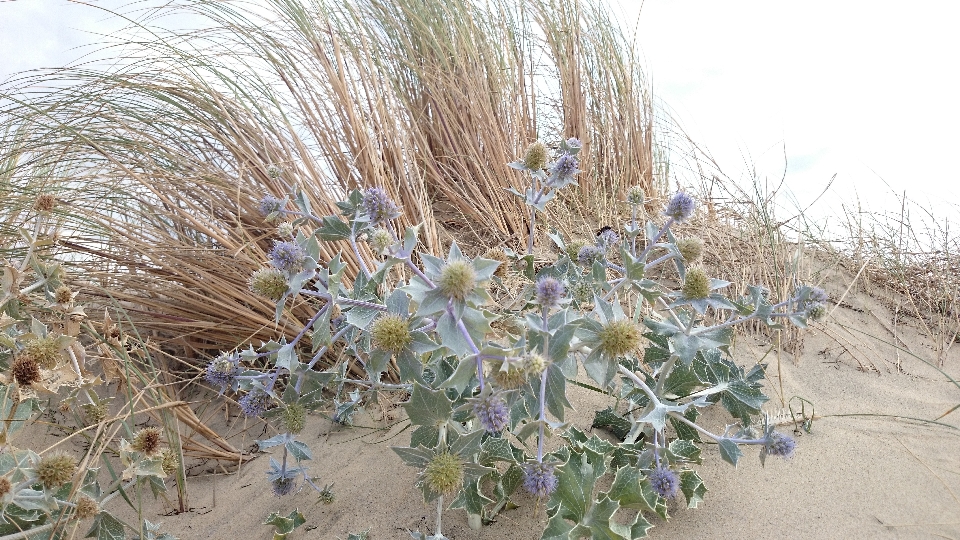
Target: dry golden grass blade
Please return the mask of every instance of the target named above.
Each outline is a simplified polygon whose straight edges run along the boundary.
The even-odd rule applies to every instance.
[[[70,204],[84,234],[67,234],[62,245],[74,251],[91,289],[110,288],[138,326],[169,351],[185,357],[208,357],[243,341],[295,334],[315,306],[293,301],[277,324],[273,322],[273,305],[247,292],[247,277],[263,264],[277,232],[257,214],[257,201],[266,194],[282,197],[293,187],[301,189],[318,215],[337,213],[334,202],[356,187],[383,186],[404,208],[400,226],[423,224],[422,239],[429,252],[442,251],[441,230],[487,246],[525,235],[528,215],[520,200],[506,191],[508,187],[523,189],[524,176],[507,166],[537,137],[555,145],[561,137],[580,137],[588,144],[580,190],[565,199],[572,212],[608,213],[624,186],[641,184],[652,194],[653,116],[647,88],[629,43],[599,4],[566,0],[549,3],[502,0],[482,5],[466,1],[358,0],[347,3],[272,1],[255,13],[241,3],[183,0],[168,7],[199,13],[210,25],[202,31],[171,33],[152,28],[153,41],[127,41],[127,58],[106,71],[83,68],[35,74],[16,81],[5,93],[11,99],[0,112],[18,130],[0,158],[12,175],[25,174],[32,162],[59,163],[66,181],[91,188]],[[339,253],[356,270],[355,255],[343,245],[324,243],[321,260]],[[62,88],[55,92],[37,90],[50,85]]]

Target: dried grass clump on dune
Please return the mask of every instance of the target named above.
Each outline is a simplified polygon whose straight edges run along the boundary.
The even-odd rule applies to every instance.
[[[464,236],[472,230],[491,245],[522,237],[527,218],[518,200],[504,190],[520,181],[507,165],[542,133],[558,132],[581,138],[594,159],[568,207],[582,211],[634,184],[653,192],[653,114],[647,87],[629,43],[600,5],[570,1],[497,3],[399,1],[319,2],[273,2],[253,12],[240,3],[183,1],[149,14],[152,18],[180,9],[195,16],[203,30],[171,32],[136,25],[116,38],[124,57],[108,69],[76,68],[28,74],[9,82],[1,115],[10,126],[0,145],[13,176],[26,176],[43,164],[54,163],[64,184],[91,188],[72,200],[73,223],[61,244],[82,259],[89,283],[111,289],[139,328],[180,356],[208,357],[240,340],[273,334],[272,302],[249,294],[247,280],[264,262],[276,232],[256,210],[261,196],[284,197],[292,186],[301,186],[316,214],[336,214],[335,200],[352,188],[380,186],[404,206],[401,225],[423,224],[422,239],[430,251],[439,252],[441,230]],[[296,334],[310,309],[293,302],[279,323],[286,335]],[[321,258],[333,257],[336,246],[322,246]],[[342,257],[355,264],[348,248]]]

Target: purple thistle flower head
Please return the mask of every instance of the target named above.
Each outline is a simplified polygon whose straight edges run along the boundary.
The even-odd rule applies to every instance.
[[[594,262],[602,260],[603,256],[603,251],[599,248],[595,246],[589,246],[589,245],[581,248],[578,253],[577,257],[579,264],[587,266],[592,266]]]
[[[573,155],[565,154],[559,157],[551,169],[551,175],[550,184],[563,184],[574,175],[580,172],[578,168],[580,162]]]
[[[667,205],[664,215],[674,218],[677,222],[682,222],[690,218],[694,211],[696,204],[695,198],[681,191],[673,195]]]
[[[227,355],[222,355],[209,363],[205,371],[205,379],[212,385],[220,387],[220,392],[222,393],[231,386],[235,378],[240,373],[239,363],[238,359],[233,356]]]
[[[606,226],[600,230],[600,231],[597,235],[597,245],[603,249],[608,249],[616,245],[620,242],[620,235],[610,227]]]
[[[532,495],[541,499],[546,497],[556,490],[558,482],[555,473],[555,465],[551,463],[532,462],[534,463],[526,463],[522,465],[524,476],[523,485],[525,490]]]
[[[582,143],[579,139],[575,137],[571,137],[561,143],[560,148],[564,153],[571,155],[575,155],[581,151],[582,147]]]
[[[492,394],[479,399],[473,403],[473,412],[483,427],[487,432],[492,434],[499,433],[506,427],[509,421],[509,409],[505,401],[498,394]]]
[[[653,490],[662,497],[667,498],[673,497],[676,494],[679,487],[679,479],[678,475],[667,467],[659,466],[652,470],[648,474]]]
[[[292,274],[300,272],[303,268],[306,258],[306,254],[303,248],[299,246],[296,242],[288,241],[275,241],[269,256],[273,265],[280,270]]]
[[[238,403],[243,413],[249,417],[257,417],[262,415],[269,408],[272,399],[267,392],[260,388],[255,388],[240,399]]]
[[[282,209],[284,201],[283,200],[271,195],[266,195],[258,202],[258,211],[265,217],[275,212],[280,212]]]
[[[372,224],[379,224],[394,219],[400,215],[399,208],[386,192],[386,191],[380,188],[374,187],[366,190],[363,197],[362,206],[363,211],[369,219]]]
[[[553,308],[558,306],[563,299],[566,293],[564,285],[554,277],[547,276],[540,279],[535,286],[535,297],[537,303],[546,308]]]
[[[808,302],[816,304],[820,304],[824,303],[830,298],[824,289],[817,287],[811,287],[807,297]]]
[[[773,431],[768,436],[765,447],[768,455],[777,456],[788,458],[792,457],[794,453],[796,445],[795,439],[788,435]]]
[[[278,498],[289,494],[293,492],[296,486],[294,478],[281,477],[271,481],[272,491]]]

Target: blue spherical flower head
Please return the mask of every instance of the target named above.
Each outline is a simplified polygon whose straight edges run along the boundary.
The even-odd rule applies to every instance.
[[[535,296],[536,302],[545,308],[554,308],[559,306],[564,298],[566,293],[564,285],[554,277],[547,276],[540,279],[535,286]]]
[[[572,155],[576,155],[582,148],[582,143],[579,139],[575,137],[571,137],[561,143],[560,148],[564,153]]]
[[[578,168],[580,162],[572,155],[568,154],[564,154],[557,159],[550,171],[550,179],[549,184],[558,187],[562,187],[571,182],[574,175],[580,172]]]
[[[812,287],[809,292],[807,298],[808,302],[816,304],[821,304],[827,302],[829,297],[825,290],[821,288],[817,287]]]
[[[364,213],[372,224],[379,224],[396,218],[400,216],[400,212],[398,207],[384,189],[374,187],[366,190],[363,197],[362,208]]]
[[[490,394],[473,402],[473,412],[482,426],[487,432],[492,434],[499,433],[506,427],[509,421],[509,409],[502,397],[497,394]]]
[[[231,386],[235,378],[240,372],[238,359],[229,355],[222,355],[209,363],[205,371],[205,379],[212,385],[220,387],[220,392],[222,393]]]
[[[240,399],[238,403],[245,416],[252,417],[257,417],[266,412],[270,405],[272,400],[271,396],[261,388],[255,388]]]
[[[271,195],[267,195],[262,198],[258,204],[258,211],[265,217],[273,213],[281,211],[284,203],[283,200]]]
[[[296,482],[294,478],[279,477],[271,482],[272,491],[278,498],[292,493],[296,487]]]
[[[604,227],[597,233],[597,245],[603,249],[608,249],[617,245],[620,241],[620,236],[616,231],[609,227]]]
[[[676,495],[679,485],[679,479],[678,475],[667,467],[659,466],[648,472],[648,478],[650,479],[653,490],[662,497],[666,498],[670,498]]]
[[[531,462],[522,465],[524,476],[523,485],[525,490],[532,495],[540,499],[547,497],[556,490],[558,482],[554,471],[555,467],[552,463]]]
[[[301,271],[306,261],[306,254],[303,248],[299,246],[296,242],[286,241],[275,241],[269,256],[273,265],[280,270],[291,274],[295,274]]]
[[[664,215],[668,216],[679,222],[685,221],[691,217],[695,209],[696,203],[693,197],[681,191],[673,195],[667,205]]]
[[[584,246],[579,251],[577,257],[579,264],[586,266],[592,266],[594,262],[602,260],[604,255],[604,251],[595,246]]]
[[[796,442],[793,437],[774,431],[769,434],[766,441],[765,447],[767,455],[777,456],[785,458],[789,458],[793,456],[796,446]]]

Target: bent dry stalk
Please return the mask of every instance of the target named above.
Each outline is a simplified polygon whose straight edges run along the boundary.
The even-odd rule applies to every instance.
[[[558,234],[549,235],[559,249],[557,261],[534,272],[533,264],[519,265],[529,283],[512,312],[494,310],[489,292],[501,282],[493,277],[503,260],[467,257],[454,242],[445,259],[421,252],[415,265],[418,228],[393,229],[401,209],[379,188],[369,188],[337,203],[341,215],[314,216],[301,193],[260,204],[273,215],[297,216],[293,227],[321,224],[310,237],[299,233],[291,246],[279,241],[271,254],[271,266],[286,277],[286,288],[278,302],[278,321],[288,299],[303,295],[324,303],[291,342],[273,341],[215,359],[207,369],[207,379],[221,390],[239,394],[244,411],[263,416],[273,407],[334,408],[336,420],[347,424],[354,409],[380,391],[410,392],[404,406],[411,425],[411,446],[393,448],[403,462],[421,471],[417,483],[425,502],[436,502],[438,515],[433,533],[412,532],[414,538],[442,539],[442,513],[448,508],[464,509],[475,527],[492,521],[521,488],[546,506],[548,519],[544,538],[573,538],[601,534],[606,538],[635,538],[647,535],[650,513],[667,517],[666,500],[682,493],[689,507],[697,507],[707,490],[694,467],[701,463],[702,436],[715,442],[722,458],[735,466],[745,445],[761,445],[760,457],[793,455],[795,440],[774,430],[761,416],[763,367],[741,368],[729,356],[733,326],[755,320],[775,328],[786,322],[801,326],[821,315],[825,293],[813,287],[799,287],[790,298],[773,303],[763,286],[748,286],[746,296],[724,296],[731,283],[709,277],[701,267],[686,267],[697,259],[703,244],[697,239],[675,241],[670,227],[689,220],[697,208],[695,198],[681,191],[669,199],[661,223],[636,221],[645,196],[640,188],[630,189],[625,202],[631,206],[631,218],[621,234],[609,227],[597,234],[597,243],[572,250]],[[526,193],[513,191],[531,210],[526,256],[505,249],[501,259],[521,264],[532,251],[536,217],[563,187],[577,183],[579,140],[562,140],[552,161],[544,144],[533,143],[522,158],[509,165],[531,178]],[[582,370],[600,390],[619,397],[619,419],[630,427],[617,445],[571,427],[564,418],[571,406],[565,389]],[[282,447],[282,462],[272,461],[268,476],[278,497],[296,492],[287,482],[320,491],[303,462],[312,459],[308,447],[288,431],[259,443],[261,448]],[[350,376],[342,364],[317,371],[318,359],[338,341],[360,360],[365,377]],[[320,242],[344,242],[361,260],[360,273],[351,281],[339,256],[318,263]],[[720,404],[735,420],[722,434],[714,433],[697,423],[701,409]],[[645,276],[649,270],[671,263],[682,286],[676,290]],[[521,323],[510,332],[495,332],[492,325],[503,317]],[[365,261],[358,246],[366,238],[376,256]],[[547,452],[546,440],[555,435],[563,440],[558,449]],[[391,271],[395,265],[412,271],[409,279]],[[650,316],[640,320],[642,303],[651,305]]]

